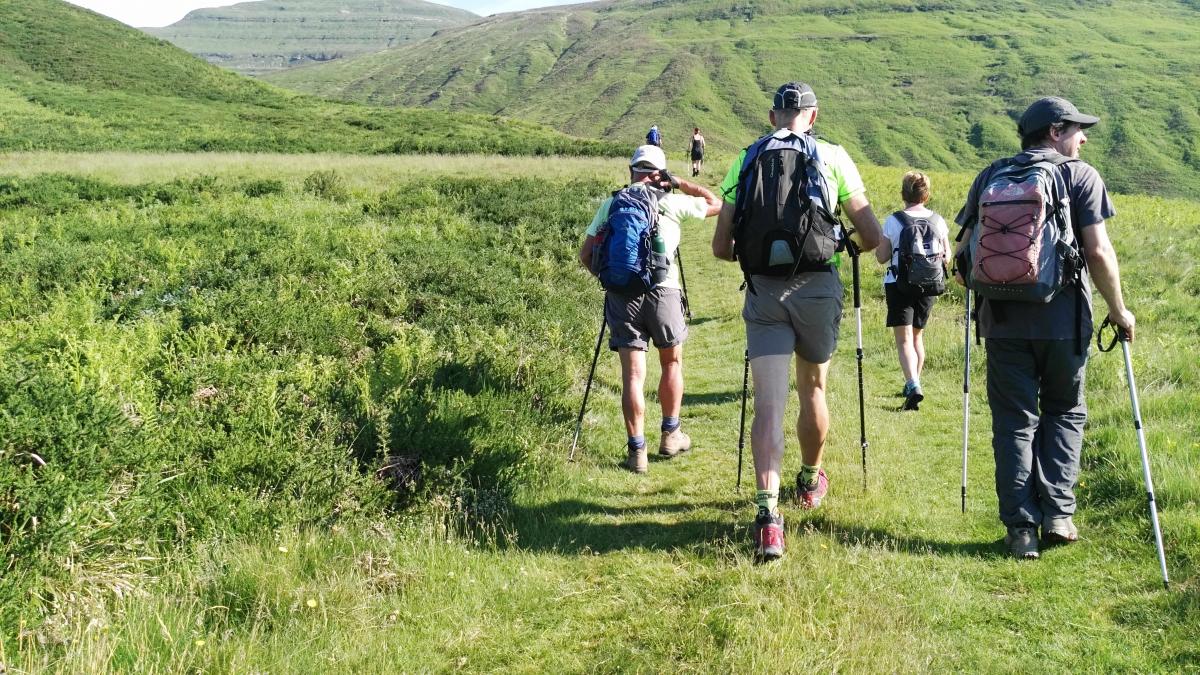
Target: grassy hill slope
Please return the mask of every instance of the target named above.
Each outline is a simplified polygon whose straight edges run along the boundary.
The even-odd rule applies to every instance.
[[[0,150],[186,150],[392,152],[497,152],[506,154],[599,153],[625,152],[606,144],[571,138],[535,123],[477,115],[448,115],[438,111],[378,110],[357,105],[331,103],[277,89],[212,66],[167,43],[117,22],[57,0],[8,0],[0,4]]]
[[[1139,0],[1117,3],[1050,1],[923,3],[889,0],[850,4],[841,0],[731,2],[727,0],[632,2],[624,0],[495,16],[469,26],[445,31],[421,43],[347,61],[273,75],[270,80],[284,86],[363,102],[494,113],[548,123],[569,133],[636,141],[653,122],[663,128],[668,149],[682,153],[692,125],[699,125],[718,148],[741,147],[763,130],[770,92],[782,82],[799,78],[813,84],[823,107],[819,131],[861,158],[883,165],[969,170],[1017,147],[1013,119],[1038,95],[1059,94],[1104,117],[1087,154],[1116,188],[1132,192],[1195,194],[1200,188],[1200,35],[1200,13],[1194,3]]]
[[[143,29],[215,64],[223,66],[244,74],[251,75],[378,51],[430,36],[438,30],[472,22],[479,17],[468,11],[417,0],[261,0],[224,7],[191,11],[183,20],[166,27]]]

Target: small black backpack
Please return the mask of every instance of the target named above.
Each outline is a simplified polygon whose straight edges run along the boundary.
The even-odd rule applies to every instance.
[[[903,211],[897,211],[893,215],[903,226],[894,249],[897,263],[893,269],[898,290],[912,297],[930,297],[946,293],[946,275],[944,265],[947,253],[941,250],[941,240],[931,219],[913,217]]]

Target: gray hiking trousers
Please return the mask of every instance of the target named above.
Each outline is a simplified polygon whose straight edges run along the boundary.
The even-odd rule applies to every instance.
[[[992,442],[995,460],[995,477],[1000,519],[1007,527],[1029,523],[1040,526],[1043,519],[1073,515],[1076,504],[1074,488],[1078,480],[1084,426],[1087,414],[1084,392],[1084,381],[1087,353],[1077,356],[1075,340],[1040,340],[993,338],[986,340],[988,401],[992,416]]]

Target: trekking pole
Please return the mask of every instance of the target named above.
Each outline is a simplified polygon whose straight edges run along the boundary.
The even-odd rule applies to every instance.
[[[1162,537],[1155,500],[1147,449],[1132,365],[1129,336],[1124,329],[1113,325],[1106,316],[1097,335],[1097,345],[1100,351],[1106,352],[1112,349],[1115,342],[1119,341],[1122,347],[1135,427],[1140,453],[1144,480],[1147,494],[1150,517],[1154,532],[1159,563],[1165,589],[1169,591],[1169,580]],[[1113,339],[1106,348],[1101,345],[1101,336],[1106,326],[1112,326],[1115,333]]]
[[[740,489],[740,485],[742,474],[744,446],[745,442],[745,427],[749,374],[749,365],[748,348],[745,353],[743,385],[742,395],[740,428],[738,446],[738,463],[736,489]]]
[[[867,490],[867,450],[869,444],[866,437],[865,422],[865,401],[863,371],[863,353],[861,307],[860,271],[859,262],[859,247],[846,235],[847,250],[852,259],[854,305],[856,314],[857,340],[856,354],[858,369],[858,388],[859,400],[861,456],[863,476],[863,490]]]
[[[594,355],[585,390],[569,455],[568,461],[574,461],[575,452],[580,435],[588,398],[606,328],[606,318],[602,316],[601,326],[597,340]]]
[[[690,305],[687,292],[685,275],[680,251],[677,247],[675,254],[676,254],[676,260],[680,274],[680,279],[682,290],[682,297],[684,309],[686,317],[689,322],[692,320],[692,314],[690,310]]]
[[[962,448],[961,502],[961,512],[965,514],[967,482],[968,433],[969,419],[969,389],[970,355],[971,300],[971,291],[967,288],[965,295],[964,351],[965,355],[963,383],[963,415]]]

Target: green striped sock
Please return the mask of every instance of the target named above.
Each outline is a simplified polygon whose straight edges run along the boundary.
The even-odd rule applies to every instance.
[[[758,490],[756,494],[755,502],[760,512],[765,510],[768,513],[774,513],[777,511],[778,499],[778,491]]]
[[[820,468],[819,465],[812,466],[803,463],[799,476],[799,482],[805,486],[810,487],[815,487],[818,483],[818,477]]]

